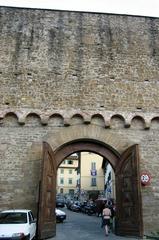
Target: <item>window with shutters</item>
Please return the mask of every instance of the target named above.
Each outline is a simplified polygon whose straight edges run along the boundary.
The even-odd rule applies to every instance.
[[[91,170],[96,170],[96,162],[91,162]]]
[[[68,180],[68,184],[71,185],[72,183],[72,178],[69,178]]]
[[[60,178],[60,184],[64,184],[64,178]]]
[[[97,185],[96,180],[96,178],[91,178],[91,186],[96,186]]]

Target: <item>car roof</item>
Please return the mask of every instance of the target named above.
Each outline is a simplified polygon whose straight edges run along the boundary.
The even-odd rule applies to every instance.
[[[1,213],[5,213],[14,212],[21,212],[26,213],[32,210],[24,209],[8,209],[10,210],[5,210],[1,211]]]

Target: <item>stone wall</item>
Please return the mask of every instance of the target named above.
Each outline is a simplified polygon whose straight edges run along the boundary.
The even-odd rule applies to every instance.
[[[158,111],[158,87],[159,35],[159,19],[152,18],[104,14],[70,12],[39,10],[28,9],[6,8],[0,7],[1,18],[0,25],[0,56],[1,101],[0,106],[37,108],[74,109],[82,108],[88,110],[98,110],[96,109],[135,111],[139,109],[146,111]]]
[[[28,9],[8,8],[0,7],[0,78],[1,88],[0,95],[1,99],[0,106],[0,159],[1,163],[0,174],[0,208],[17,207],[30,208],[36,211],[38,182],[40,174],[40,167],[42,152],[42,141],[52,136],[56,138],[56,133],[72,126],[86,127],[93,126],[100,126],[104,134],[109,134],[116,137],[115,141],[127,141],[140,144],[140,169],[149,171],[152,177],[150,185],[142,188],[144,232],[158,231],[159,213],[158,203],[159,199],[159,190],[158,183],[159,175],[158,171],[159,139],[159,72],[159,19],[144,17],[104,14]]]

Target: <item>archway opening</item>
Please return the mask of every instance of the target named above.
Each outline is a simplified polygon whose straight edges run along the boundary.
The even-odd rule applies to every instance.
[[[57,220],[56,231],[57,235],[60,239],[61,234],[65,234],[69,229],[70,223],[72,224],[72,229],[76,230],[76,224],[81,229],[79,234],[83,236],[83,239],[86,234],[92,235],[92,239],[98,233],[98,238],[103,236],[105,231],[104,226],[101,230],[102,222],[102,213],[105,205],[107,202],[111,211],[112,215],[110,218],[110,226],[111,234],[115,234],[115,204],[116,200],[115,191],[115,174],[113,169],[108,161],[104,158],[98,154],[91,152],[83,151],[79,151],[67,156],[59,166],[57,173],[56,200],[56,222]],[[70,233],[71,237],[75,233]],[[58,223],[64,223],[62,226]],[[94,225],[92,226],[92,221]],[[90,224],[92,227],[90,229]]]
[[[74,199],[80,199],[80,195],[78,195],[83,193],[82,192],[87,190],[91,192],[97,190],[97,193],[94,192],[95,198],[101,196],[103,197],[107,195],[108,198],[110,198],[112,194],[109,194],[110,190],[108,190],[113,182],[113,188],[112,192],[113,192],[115,196],[115,177],[114,170],[108,160],[98,154],[91,152],[83,151],[79,151],[81,152],[76,152],[70,155],[66,158],[63,161],[59,166],[57,172],[57,183],[56,192],[59,197],[63,195],[67,196],[68,194],[71,199],[72,195]],[[105,192],[106,186],[107,188],[107,192]],[[91,196],[88,197],[91,198]],[[91,189],[92,186],[92,191]]]
[[[48,194],[48,207],[46,201],[41,201],[41,211],[47,213],[46,224],[42,223],[41,227],[45,225],[48,227],[48,222],[50,214],[51,209],[49,203],[50,200],[53,199],[53,205],[52,210],[55,210],[56,194],[56,182],[57,170],[62,162],[69,156],[75,153],[84,152],[91,152],[100,156],[108,161],[111,165],[113,169],[115,174],[116,186],[116,204],[117,208],[116,215],[116,234],[121,235],[142,236],[142,224],[141,203],[141,199],[139,177],[139,164],[138,145],[134,145],[125,150],[121,155],[115,149],[108,145],[102,142],[91,139],[77,139],[77,140],[65,143],[57,148],[54,152],[48,143],[44,143],[44,166],[48,161],[48,168],[46,165],[43,169],[43,183],[45,191],[41,192],[41,199],[45,199]],[[51,181],[53,189],[52,194],[50,192]],[[53,219],[51,228],[52,230],[55,223]],[[48,181],[46,183],[46,177],[49,176]],[[41,214],[41,218],[43,219],[43,214]],[[44,226],[44,235],[46,232]],[[48,186],[44,185],[47,183]],[[46,206],[43,205],[46,203]],[[53,234],[49,236],[53,236]]]

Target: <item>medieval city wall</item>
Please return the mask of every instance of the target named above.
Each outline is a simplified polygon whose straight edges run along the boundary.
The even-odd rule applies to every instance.
[[[145,232],[158,231],[159,213],[158,205],[159,195],[158,181],[159,177],[158,169],[159,137],[159,83],[158,79],[159,59],[159,19],[155,18],[119,15],[58,11],[31,9],[24,9],[0,7],[0,81],[1,85],[0,118],[0,159],[1,163],[0,172],[0,203],[1,209],[12,207],[23,207],[36,209],[42,147],[42,141],[51,135],[56,136],[56,133],[74,125],[81,126],[100,126],[106,134],[113,134],[117,136],[116,141],[128,140],[133,143],[138,143],[140,147],[140,165],[141,171],[148,171],[152,177],[150,185],[142,188],[143,216]]]

